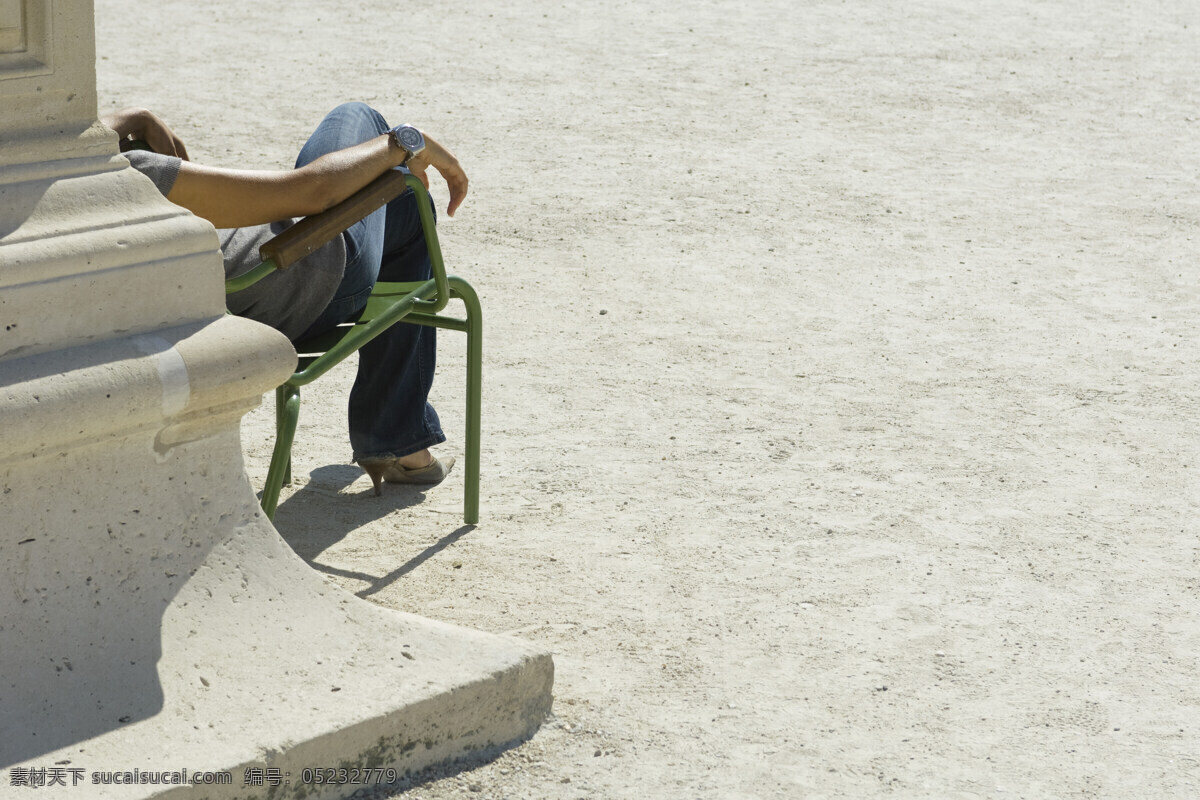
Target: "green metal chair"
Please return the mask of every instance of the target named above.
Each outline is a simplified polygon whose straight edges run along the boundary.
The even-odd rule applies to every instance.
[[[417,324],[466,332],[466,408],[464,521],[476,525],[479,514],[482,312],[476,292],[464,279],[446,275],[427,192],[420,180],[406,171],[390,170],[356,194],[324,212],[307,217],[260,248],[261,264],[243,275],[226,281],[226,294],[243,289],[276,270],[285,269],[409,188],[417,194],[417,205],[432,266],[432,277],[424,282],[377,282],[362,316],[323,335],[295,343],[299,357],[298,370],[276,390],[276,440],[261,503],[266,516],[273,520],[282,485],[291,483],[291,449],[298,421],[301,387],[311,383],[394,324]],[[441,314],[452,297],[464,301],[465,319]]]

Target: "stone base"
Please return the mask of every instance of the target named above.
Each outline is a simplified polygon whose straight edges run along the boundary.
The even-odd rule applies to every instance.
[[[531,735],[550,708],[553,668],[550,656],[514,639],[479,633],[380,608],[330,584],[292,552],[261,513],[244,471],[236,421],[258,397],[245,398],[247,380],[273,385],[273,371],[290,371],[286,340],[254,324],[230,316],[199,327],[0,363],[0,421],[13,448],[0,463],[0,535],[7,558],[0,562],[0,796],[21,797],[23,770],[49,770],[67,783],[36,795],[99,798],[332,798],[350,796],[361,784],[305,785],[306,770],[392,768],[399,774]],[[228,785],[94,784],[92,776],[180,772],[231,772]],[[246,785],[247,769],[263,768],[263,785]]]
[[[531,736],[550,709],[553,666],[550,657],[515,639],[489,635],[379,608],[331,585],[294,554],[262,518],[230,532],[165,609],[162,620],[162,655],[157,666],[161,708],[110,707],[110,723],[132,715],[131,721],[85,741],[28,760],[22,765],[82,768],[88,798],[240,799],[343,798],[362,786],[349,784],[318,786],[304,781],[329,777],[329,769],[381,769],[359,779],[373,785],[424,767]],[[230,785],[91,785],[94,772],[180,771],[230,772]],[[262,785],[245,785],[258,767]],[[64,797],[79,797],[78,790],[60,789]]]

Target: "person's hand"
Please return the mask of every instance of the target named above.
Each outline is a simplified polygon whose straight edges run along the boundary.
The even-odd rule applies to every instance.
[[[468,187],[468,178],[458,161],[452,153],[427,134],[423,134],[426,146],[420,153],[410,159],[406,165],[411,172],[419,177],[428,190],[429,180],[425,170],[431,166],[438,171],[446,182],[450,193],[447,214],[452,216],[467,195]]]
[[[129,108],[103,116],[100,121],[118,133],[124,149],[124,142],[128,139],[141,139],[155,152],[164,155],[176,156],[184,160],[189,160],[184,143],[163,121],[151,112],[143,108]]]

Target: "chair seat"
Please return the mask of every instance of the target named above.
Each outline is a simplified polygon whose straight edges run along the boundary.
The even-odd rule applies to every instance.
[[[312,359],[327,352],[358,326],[362,326],[391,310],[397,302],[405,298],[421,286],[423,282],[380,282],[375,284],[364,311],[355,320],[343,323],[327,332],[293,343],[297,353],[301,358],[301,369],[307,366],[302,359]]]

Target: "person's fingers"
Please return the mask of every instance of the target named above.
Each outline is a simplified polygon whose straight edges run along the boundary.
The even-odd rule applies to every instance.
[[[414,163],[415,159],[410,161],[409,167],[410,171],[420,179],[427,190],[428,190],[430,185],[426,170],[426,165],[422,163]]]
[[[176,149],[172,138],[160,125],[149,124],[142,133],[142,137],[154,152],[165,155],[176,156]]]
[[[163,135],[161,131],[155,128],[151,128],[146,135],[146,140],[153,151],[164,155],[175,156],[177,155],[174,143],[171,137]]]
[[[188,161],[186,148],[181,140],[168,125],[155,115],[148,113],[148,118],[145,124],[144,138],[154,151],[162,154],[175,156]]]
[[[468,181],[465,174],[461,172],[453,178],[447,177],[447,185],[450,193],[450,197],[447,209],[447,214],[452,217],[467,195],[468,189]]]
[[[447,207],[447,216],[453,216],[467,195],[469,182],[466,174],[452,153],[430,136],[426,135],[426,147],[422,152],[410,160],[409,166],[413,173],[418,175],[427,189],[430,185],[426,172],[428,166],[433,166],[446,182],[450,197]]]

